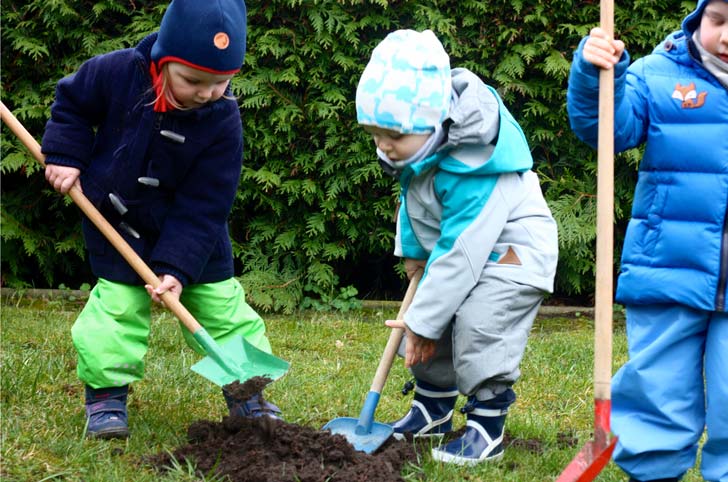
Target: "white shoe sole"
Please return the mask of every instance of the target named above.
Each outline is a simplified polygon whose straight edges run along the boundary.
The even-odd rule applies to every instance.
[[[435,433],[433,434],[428,433],[424,434],[411,434],[413,438],[441,438],[446,434],[442,433]],[[399,433],[395,432],[391,435],[397,440],[406,440],[405,433]]]
[[[445,463],[449,463],[462,466],[472,466],[487,462],[495,462],[503,458],[504,451],[492,456],[488,456],[480,458],[472,458],[460,456],[441,451],[436,449],[432,449],[431,453],[433,460],[439,461]]]

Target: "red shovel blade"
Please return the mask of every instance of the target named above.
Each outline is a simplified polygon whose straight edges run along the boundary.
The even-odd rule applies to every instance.
[[[567,466],[555,482],[592,482],[610,460],[613,451],[617,440],[617,437],[611,439],[610,443],[606,446],[598,447],[594,441],[588,442]]]
[[[556,480],[556,482],[592,482],[610,460],[617,441],[617,437],[608,439],[610,431],[610,422],[611,400],[595,399],[595,427],[594,440],[587,443],[567,466]]]

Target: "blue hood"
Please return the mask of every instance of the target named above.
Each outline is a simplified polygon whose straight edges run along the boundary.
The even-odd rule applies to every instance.
[[[682,23],[682,30],[689,39],[699,26],[701,18],[703,11],[710,0],[699,0],[697,4],[696,9],[687,16],[685,18]]]

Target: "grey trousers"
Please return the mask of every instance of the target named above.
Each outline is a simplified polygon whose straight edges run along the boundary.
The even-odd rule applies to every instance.
[[[410,369],[415,378],[437,386],[446,387],[456,386],[461,393],[467,396],[475,395],[478,400],[485,401],[493,398],[513,385],[520,375],[519,366],[523,356],[528,336],[544,295],[541,290],[502,278],[483,274],[478,284],[471,292],[457,311],[449,327],[438,341],[435,356],[426,363],[416,365]],[[404,339],[399,348],[399,355],[404,356]]]

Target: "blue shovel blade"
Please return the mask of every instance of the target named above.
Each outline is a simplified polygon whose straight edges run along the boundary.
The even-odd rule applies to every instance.
[[[290,367],[289,363],[269,353],[263,351],[246,341],[243,337],[236,335],[221,346],[216,344],[203,329],[194,334],[195,338],[203,347],[208,355],[191,367],[192,370],[220,386],[224,386],[235,381],[243,382],[251,378],[258,376],[276,380],[286,373]]]
[[[373,452],[386,442],[393,433],[393,427],[387,424],[376,422],[373,419],[380,396],[380,393],[376,391],[369,391],[361,410],[359,418],[340,417],[329,422],[321,429],[331,431],[332,434],[338,434],[343,435],[354,448],[369,454]]]
[[[370,429],[367,430],[360,426],[358,418],[341,417],[330,421],[323,428],[323,430],[329,430],[333,434],[339,434],[344,436],[351,445],[358,450],[370,454],[374,452],[386,442],[393,433],[393,429],[391,425],[378,422],[372,422]]]

